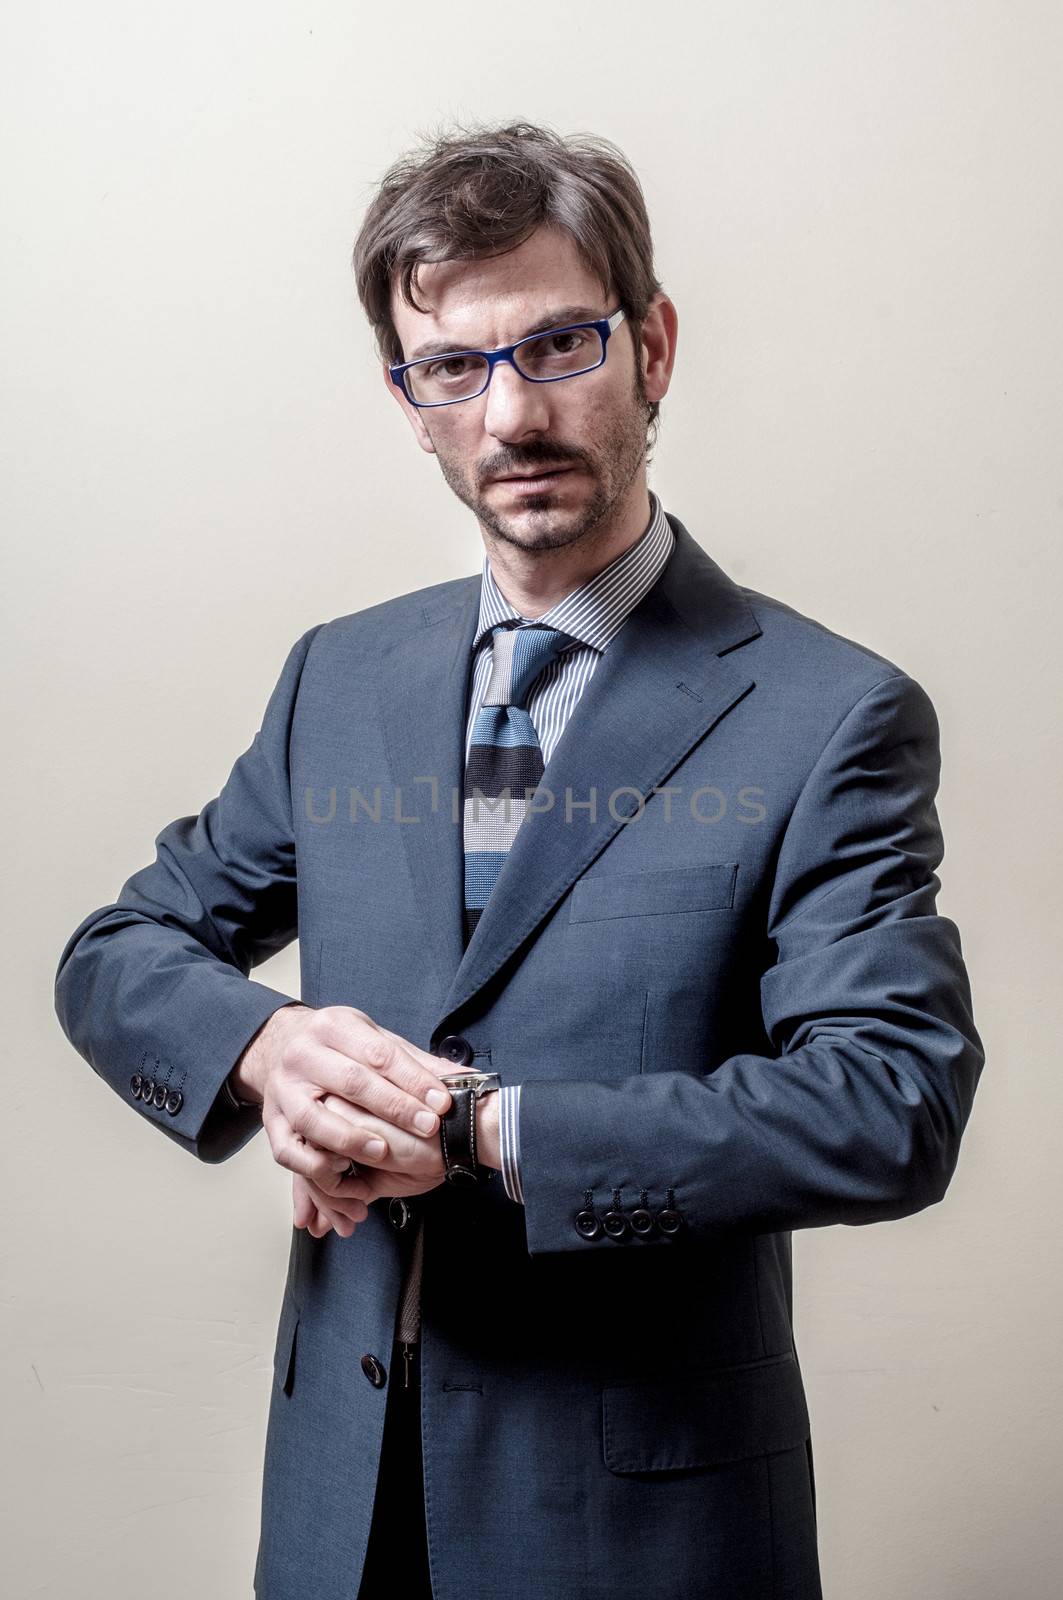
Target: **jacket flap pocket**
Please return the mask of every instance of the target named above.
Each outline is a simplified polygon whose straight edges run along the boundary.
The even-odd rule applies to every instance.
[[[631,916],[704,910],[730,909],[733,905],[737,863],[723,864],[701,864],[641,872],[601,874],[580,878],[573,887],[570,905],[570,921],[577,922]]]
[[[274,1382],[287,1394],[291,1394],[292,1386],[296,1332],[300,1316],[300,1309],[287,1290],[282,1301],[273,1365]]]
[[[809,1438],[810,1428],[802,1378],[793,1352],[736,1367],[708,1370],[675,1380],[604,1387],[603,1392],[603,1447],[605,1463],[613,1473],[651,1473],[718,1464],[795,1447]]]

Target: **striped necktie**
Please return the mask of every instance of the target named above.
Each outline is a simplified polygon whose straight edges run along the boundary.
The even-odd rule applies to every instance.
[[[483,701],[474,722],[466,767],[464,792],[465,940],[469,941],[490,895],[527,808],[526,790],[534,790],[544,774],[543,754],[527,706],[534,684],[562,651],[580,642],[567,633],[544,625],[521,625],[511,620],[492,628],[492,670]]]
[[[570,635],[544,625],[523,625],[511,620],[492,628],[492,669],[482,705],[474,721],[466,768],[464,826],[465,870],[464,928],[466,945],[480,917],[526,809],[525,788],[534,789],[545,772],[542,751],[526,704],[538,678],[563,650],[580,642]],[[418,1223],[410,1264],[400,1300],[397,1337],[407,1346],[420,1340],[423,1216]],[[507,811],[507,788],[511,796]]]

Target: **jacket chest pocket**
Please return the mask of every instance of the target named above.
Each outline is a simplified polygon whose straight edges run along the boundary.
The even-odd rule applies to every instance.
[[[644,871],[585,876],[574,885],[570,901],[569,924],[729,910],[733,909],[738,863],[700,864]]]

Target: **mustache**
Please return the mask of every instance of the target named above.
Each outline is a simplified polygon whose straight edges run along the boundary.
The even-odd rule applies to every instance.
[[[525,446],[501,451],[484,462],[480,469],[480,482],[485,482],[492,478],[526,471],[540,465],[586,464],[586,455],[572,447],[552,444],[547,441],[539,441]]]

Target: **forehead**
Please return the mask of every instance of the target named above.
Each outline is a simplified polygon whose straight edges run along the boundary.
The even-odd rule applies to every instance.
[[[442,342],[449,347],[472,346],[488,348],[512,342],[554,310],[585,306],[589,315],[602,316],[614,308],[605,304],[607,290],[582,258],[571,236],[562,230],[543,226],[515,249],[499,255],[468,261],[453,260],[421,265],[415,277],[413,291],[424,312],[407,304],[396,284],[391,293],[392,316],[406,359],[414,359],[423,346]]]

